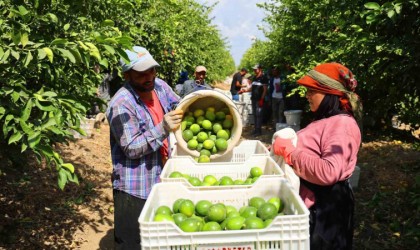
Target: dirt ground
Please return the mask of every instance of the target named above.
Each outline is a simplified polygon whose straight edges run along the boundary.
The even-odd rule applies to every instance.
[[[55,171],[33,161],[21,170],[12,168],[0,157],[0,161],[7,165],[0,174],[0,211],[0,249],[81,249],[85,250],[100,249],[113,249],[113,219],[112,190],[110,176],[112,170],[109,143],[109,128],[107,124],[101,124],[99,128],[95,129],[91,138],[75,140],[67,145],[60,145],[59,149],[67,161],[74,164],[78,172],[80,185],[70,184],[62,191],[58,189]],[[361,169],[359,187],[355,193],[357,203],[356,208],[355,249],[413,249],[419,245],[419,208],[420,200],[418,192],[419,185],[420,154],[417,143],[406,143],[397,140],[377,138],[364,143],[359,155],[359,165]],[[255,138],[250,136],[250,127],[245,127],[243,134],[243,139],[258,139],[267,144],[271,139],[272,132],[267,128],[262,136]],[[417,202],[413,201],[413,197],[417,197]],[[416,144],[418,149],[412,148]]]

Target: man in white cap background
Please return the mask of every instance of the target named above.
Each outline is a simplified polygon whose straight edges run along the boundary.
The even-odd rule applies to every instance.
[[[208,84],[205,81],[207,70],[204,66],[197,66],[195,69],[195,75],[194,73],[195,79],[193,80],[188,80],[184,82],[183,88],[181,93],[179,95],[184,96],[195,91],[199,90],[208,89],[212,89],[212,87]]]
[[[110,134],[111,154],[113,167],[112,178],[114,205],[114,229],[115,249],[141,249],[140,234],[138,219],[153,185],[159,181],[159,176],[170,153],[170,149],[168,140],[170,132],[175,130],[180,126],[183,114],[182,110],[172,110],[172,107],[178,103],[180,99],[166,82],[156,77],[156,69],[159,65],[144,47],[135,46],[130,50],[126,50],[129,61],[121,60],[123,74],[126,81],[110,101],[107,111],[107,118],[110,125]]]

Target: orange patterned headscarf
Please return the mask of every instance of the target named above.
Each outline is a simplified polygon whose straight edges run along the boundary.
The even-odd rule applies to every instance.
[[[344,66],[338,63],[325,63],[317,66],[312,70],[311,70],[303,77],[297,81],[298,84],[316,90],[320,92],[339,96],[342,109],[345,110],[354,115],[355,119],[361,124],[362,116],[362,107],[359,96],[354,91],[357,86],[357,82],[352,72]]]

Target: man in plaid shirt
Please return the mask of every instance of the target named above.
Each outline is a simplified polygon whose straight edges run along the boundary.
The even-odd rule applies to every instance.
[[[160,181],[159,176],[166,160],[170,154],[169,141],[169,133],[179,128],[183,115],[182,110],[172,110],[172,107],[178,103],[180,99],[166,82],[156,77],[156,69],[159,65],[144,47],[135,46],[130,50],[126,50],[129,61],[122,60],[122,69],[126,82],[110,101],[107,111],[107,116],[110,126],[110,134],[111,152],[113,167],[112,179],[114,202],[114,233],[116,249],[141,249],[139,225],[138,219],[153,185]]]

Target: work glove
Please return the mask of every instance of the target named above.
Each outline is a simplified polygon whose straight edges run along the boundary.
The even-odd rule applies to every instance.
[[[283,157],[285,161],[288,165],[292,165],[291,158],[291,154],[296,148],[293,144],[292,139],[290,138],[283,138],[277,137],[274,142],[273,145],[273,149],[275,154]]]
[[[264,103],[264,99],[260,99],[258,102],[258,107],[262,108]]]
[[[169,132],[177,130],[181,124],[183,116],[183,110],[179,109],[176,109],[165,114],[163,120],[163,125],[166,132],[169,133]]]

